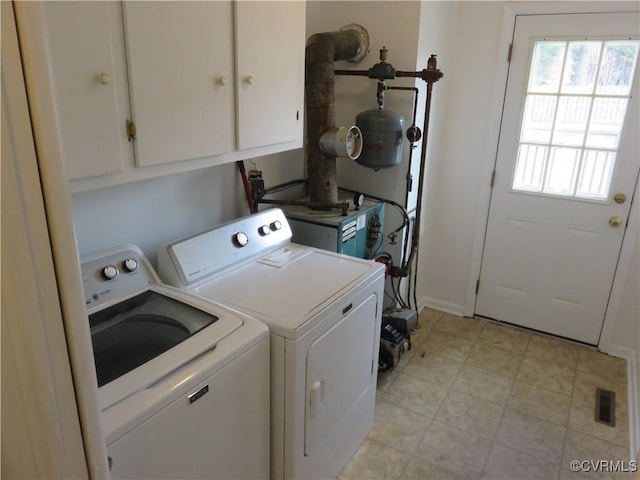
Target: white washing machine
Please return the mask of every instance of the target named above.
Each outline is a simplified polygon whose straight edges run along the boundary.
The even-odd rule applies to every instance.
[[[268,329],[261,323],[236,311],[163,284],[140,250],[134,246],[125,246],[82,258],[82,273],[98,381],[102,428],[104,433],[112,478],[220,478],[231,479],[266,478],[269,474],[269,372],[270,350]]]
[[[315,478],[335,478],[371,430],[374,418],[379,343],[385,267],[377,263],[291,243],[291,230],[281,209],[271,209],[221,225],[209,231],[174,242],[159,249],[159,274],[168,283],[241,311],[264,322],[271,332],[271,477],[292,479]]]

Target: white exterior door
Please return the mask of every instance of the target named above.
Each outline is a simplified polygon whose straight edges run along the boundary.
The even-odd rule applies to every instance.
[[[508,79],[476,308],[476,314],[595,345],[599,338],[629,213],[640,162],[638,151],[638,85],[637,72],[639,17],[637,13],[610,14],[536,15],[517,17]]]

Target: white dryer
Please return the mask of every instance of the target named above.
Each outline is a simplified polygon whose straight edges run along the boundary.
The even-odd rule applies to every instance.
[[[82,258],[82,272],[96,368],[102,427],[109,459],[111,478],[144,479],[174,478],[264,478],[269,475],[269,334],[264,324],[231,309],[163,284],[138,247],[128,245]]]
[[[270,209],[222,225],[209,231],[173,242],[159,250],[159,273],[166,282],[248,314],[267,324],[271,334],[271,477],[292,479],[315,478],[335,478],[371,430],[374,418],[379,343],[385,267],[378,263],[291,243],[291,230],[281,209]]]

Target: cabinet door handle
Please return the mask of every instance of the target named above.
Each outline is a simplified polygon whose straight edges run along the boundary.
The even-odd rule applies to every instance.
[[[253,77],[250,75],[244,77],[243,82],[248,85],[254,84],[253,83]]]
[[[227,82],[227,80],[225,76],[221,76],[216,78],[216,84],[220,85],[221,86],[225,86]]]
[[[106,85],[110,83],[111,83],[111,78],[109,74],[105,72],[102,72],[99,76],[99,80],[101,84]]]

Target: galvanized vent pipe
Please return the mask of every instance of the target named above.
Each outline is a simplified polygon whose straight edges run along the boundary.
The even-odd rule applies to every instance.
[[[309,205],[312,209],[323,210],[330,210],[338,203],[336,162],[336,157],[325,154],[320,147],[320,139],[324,133],[335,127],[335,87],[334,62],[344,60],[359,62],[367,55],[369,48],[369,35],[365,28],[356,24],[350,24],[335,32],[318,33],[311,36],[307,42],[305,57],[305,96],[307,131],[307,175],[309,186]]]

